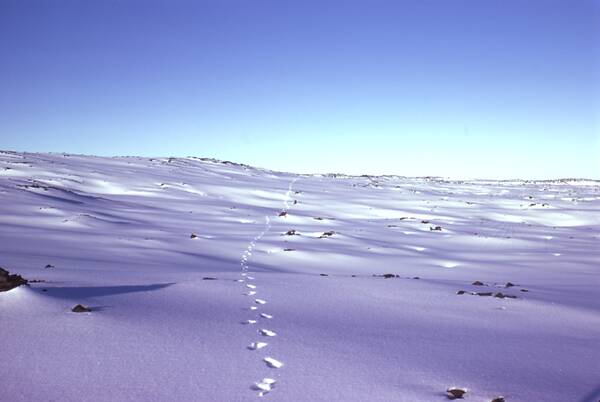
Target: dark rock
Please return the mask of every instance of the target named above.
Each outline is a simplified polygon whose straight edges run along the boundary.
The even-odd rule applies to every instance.
[[[430,231],[441,231],[442,229],[442,227],[440,226],[436,226],[434,227],[430,227]]]
[[[387,273],[389,274],[383,274],[382,276],[387,279],[396,277],[396,275],[395,274],[391,274]]]
[[[293,205],[295,205],[299,202],[297,200],[294,200]]]
[[[505,398],[501,396],[499,396],[491,400],[491,402],[506,402]]]
[[[416,276],[411,279],[414,279],[418,280],[421,278],[417,276]]]
[[[504,298],[516,298],[516,296],[507,294],[504,294],[500,292],[499,292],[495,294],[494,293],[494,297],[503,299]]]
[[[283,212],[280,212],[278,216],[281,217],[283,217],[287,215],[287,212],[285,211],[281,211]]]
[[[328,232],[324,232],[319,238],[323,238],[332,236],[336,233],[333,231],[326,231]]]
[[[351,274],[351,277],[355,277],[357,276],[353,274],[352,276]]]
[[[449,399],[463,399],[463,397],[467,392],[467,390],[463,388],[451,387],[453,388],[448,388],[446,392]]]
[[[284,251],[295,251],[295,249],[291,248],[285,248]]]
[[[6,270],[0,267],[0,292],[10,290],[14,288],[23,285],[27,285],[28,281],[19,275],[13,274],[12,275]]]
[[[424,224],[428,224],[431,222],[427,220],[422,220],[421,223]]]
[[[466,291],[462,290],[460,290],[455,293],[458,295],[462,295],[466,293]]]
[[[529,290],[527,289],[520,289],[521,292],[529,292]]]
[[[325,219],[321,217],[315,217],[312,219],[318,220],[320,220],[318,221]]]
[[[217,278],[213,277],[203,277],[203,280],[217,280]]]
[[[493,292],[476,292],[475,295],[482,296],[492,296],[493,294]]]
[[[285,233],[285,234],[289,236],[292,235],[297,235],[296,230],[290,230]]]
[[[472,285],[477,286],[484,286],[486,285],[482,282],[480,281],[476,281],[472,283]]]
[[[91,312],[92,311],[91,308],[85,306],[80,304],[78,304],[72,308],[71,311],[77,313],[87,312]]]
[[[195,234],[193,232],[190,237],[191,239],[195,239],[199,237]]]
[[[330,275],[326,274],[321,273],[320,276],[328,276]]]
[[[55,266],[50,264],[47,264],[45,267],[46,269],[55,268]]]
[[[513,283],[509,282],[508,281],[505,285],[506,288],[515,286]]]

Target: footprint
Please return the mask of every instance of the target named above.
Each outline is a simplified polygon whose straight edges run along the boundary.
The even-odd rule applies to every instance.
[[[272,315],[266,314],[265,313],[261,313],[260,316],[267,319],[272,319],[273,317]]]
[[[256,350],[261,349],[267,346],[268,344],[264,342],[254,342],[249,345],[246,347],[250,350]]]
[[[251,276],[247,276],[247,279],[250,280],[254,280],[255,278]]]
[[[259,394],[261,397],[273,389],[275,385],[276,381],[276,380],[269,378],[263,378],[263,380],[254,384],[254,389],[261,391]]]
[[[283,365],[283,363],[275,359],[270,357],[267,357],[263,359],[268,366],[272,368],[276,368],[277,369],[282,367]]]
[[[251,311],[256,310],[257,310],[258,307],[254,306],[250,306],[249,309],[249,310],[253,310]]]
[[[267,329],[261,329],[258,331],[261,335],[271,337],[278,335],[275,332]]]
[[[247,296],[252,296],[256,294],[258,292],[254,291],[249,291],[246,293],[243,294]]]
[[[258,286],[250,284],[246,284],[245,286],[250,289],[254,289]]]
[[[257,322],[257,320],[253,320],[249,319],[249,320],[244,321],[241,323],[247,325],[256,324]]]
[[[258,304],[263,305],[267,303],[265,300],[261,299],[255,299],[255,303]]]

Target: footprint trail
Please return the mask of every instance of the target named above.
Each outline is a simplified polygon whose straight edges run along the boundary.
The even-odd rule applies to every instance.
[[[241,273],[241,279],[236,280],[244,284],[244,296],[256,296],[259,292],[259,286],[255,283],[256,277],[249,275],[249,261],[252,255],[253,250],[256,245],[271,229],[271,219],[268,214],[265,218],[265,222],[263,230],[250,242],[240,259]],[[252,325],[257,324],[259,320],[264,322],[273,320],[275,316],[258,310],[267,304],[267,300],[260,298],[253,298],[254,305],[249,306],[247,309],[253,316],[241,323],[244,325]],[[268,393],[275,387],[276,380],[272,378],[263,378],[262,380],[253,384],[252,389],[259,391],[258,396],[262,397]],[[293,192],[293,186],[299,178],[294,178],[290,183],[284,199],[283,208],[278,214],[278,216],[285,216],[290,206],[291,196]],[[270,356],[267,356],[262,359],[268,368],[273,369],[278,369],[283,367],[284,363]],[[246,348],[251,351],[255,351],[263,349],[267,347],[269,343],[256,341],[249,344]],[[271,338],[277,336],[276,332],[266,328],[262,328],[255,332],[265,338]]]

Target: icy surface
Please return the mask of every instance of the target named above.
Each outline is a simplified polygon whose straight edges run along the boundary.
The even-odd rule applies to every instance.
[[[277,173],[236,164],[190,158],[105,158],[71,155],[0,152],[0,266],[37,282],[0,294],[0,401],[252,401],[260,397],[283,401],[444,401],[448,387],[468,388],[468,400],[486,401],[503,394],[507,401],[594,402],[600,398],[600,183],[595,181],[447,181],[434,178],[314,176]],[[91,307],[91,313],[73,313],[70,308],[79,303]]]

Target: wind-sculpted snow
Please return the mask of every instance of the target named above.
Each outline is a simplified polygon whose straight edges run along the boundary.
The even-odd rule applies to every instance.
[[[502,394],[506,401],[595,402],[600,398],[600,183],[592,180],[520,181],[455,181],[427,178],[287,174],[205,158],[105,158],[73,155],[0,152],[0,266],[11,274],[20,275],[30,283],[0,293],[0,401],[251,401],[261,397],[278,401],[444,401],[449,389],[466,389],[465,400],[489,401]],[[91,311],[71,312],[79,303]]]

